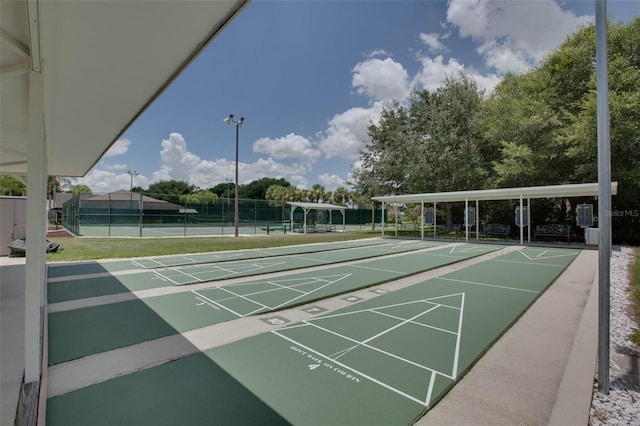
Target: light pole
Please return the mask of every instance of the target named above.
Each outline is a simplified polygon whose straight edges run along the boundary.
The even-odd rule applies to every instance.
[[[234,212],[234,217],[235,237],[238,237],[239,215],[238,182],[238,157],[239,135],[239,128],[243,126],[244,118],[243,116],[238,120],[234,120],[234,114],[229,114],[229,116],[223,120],[227,124],[235,124],[236,128],[235,159],[235,189]]]
[[[227,183],[227,214],[225,214],[225,227],[226,227],[228,212],[228,210],[230,210],[229,204],[230,194],[230,182],[232,181],[231,178],[227,177],[225,179]]]
[[[132,210],[133,206],[132,196],[133,180],[134,176],[140,175],[139,174],[139,173],[140,172],[129,170],[127,172],[130,176],[130,207]]]
[[[130,175],[130,192],[132,191],[133,185],[133,180],[134,176],[140,175],[139,174],[139,172],[135,171],[128,170],[127,173],[128,174]]]

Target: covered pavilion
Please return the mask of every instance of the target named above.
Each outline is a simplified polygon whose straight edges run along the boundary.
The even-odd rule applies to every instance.
[[[469,241],[469,229],[468,222],[479,223],[480,201],[507,200],[519,200],[519,206],[521,213],[525,208],[524,202],[526,199],[526,209],[530,206],[531,199],[570,197],[598,196],[598,183],[585,183],[581,184],[573,184],[494,189],[427,193],[379,196],[371,198],[382,203],[382,233],[384,237],[384,213],[385,205],[392,204],[396,205],[413,203],[421,205],[421,238],[424,238],[425,213],[425,203],[431,203],[435,214],[438,203],[465,202],[465,212],[469,212],[469,202],[475,202],[475,218],[469,218],[468,214],[464,214],[465,241]],[[528,236],[527,241],[531,242],[530,227],[530,218],[528,214],[519,214],[520,244],[524,244],[524,227],[528,226]],[[611,189],[612,196],[617,193],[618,182],[611,182]],[[479,227],[476,227],[476,239],[479,239]],[[436,213],[433,217],[433,225],[436,226]],[[397,215],[396,217],[396,231],[397,229]]]
[[[308,231],[315,232],[319,229],[317,224],[309,224],[307,220],[307,215],[311,210],[324,211],[329,211],[329,222],[326,226],[326,231],[330,231],[336,229],[332,223],[332,218],[331,211],[340,211],[343,219],[342,224],[344,233],[346,227],[345,212],[346,207],[327,203],[292,202],[286,202],[291,206],[290,219],[290,224],[292,231],[294,228],[294,212],[297,208],[301,208],[303,211],[303,222],[301,228],[301,232],[307,233]]]
[[[26,238],[24,384],[23,393],[36,396],[46,382],[47,362],[47,325],[45,302],[46,260],[43,248],[46,240],[47,176],[77,177],[86,175],[99,160],[133,123],[244,8],[250,0],[171,2],[124,2],[90,1],[85,2],[13,0],[0,2],[0,64],[2,113],[0,117],[0,175],[14,176],[27,185]],[[41,398],[39,410],[42,419],[45,401]]]

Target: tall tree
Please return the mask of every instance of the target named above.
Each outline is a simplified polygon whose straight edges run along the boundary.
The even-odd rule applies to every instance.
[[[383,111],[379,123],[369,126],[370,141],[362,154],[362,168],[353,171],[356,190],[362,193],[366,190],[371,191],[374,187],[381,192],[390,193],[467,190],[482,187],[488,173],[480,146],[481,139],[477,135],[476,129],[479,118],[480,105],[483,95],[476,83],[463,73],[455,77],[449,76],[441,87],[432,92],[426,89],[412,93],[409,109],[396,105]],[[447,222],[452,221],[450,204],[447,208]]]
[[[0,195],[15,196],[22,196],[26,195],[26,186],[16,178],[11,176],[1,175],[0,178]]]
[[[193,185],[182,181],[171,180],[167,181],[161,181],[151,184],[145,194],[153,197],[159,199],[171,202],[178,202],[180,195],[190,194],[196,191],[196,187]]]
[[[264,200],[266,196],[266,192],[269,187],[273,185],[279,185],[285,187],[290,187],[291,185],[288,181],[283,178],[273,178],[265,177],[260,179],[253,181],[245,185],[241,185],[239,189],[242,194],[241,198],[250,199],[255,199]]]

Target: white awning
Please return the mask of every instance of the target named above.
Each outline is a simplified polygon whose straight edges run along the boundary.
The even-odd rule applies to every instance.
[[[286,202],[290,205],[295,208],[300,207],[306,210],[336,210],[345,211],[346,207],[332,204],[324,203],[320,203],[298,202]]]
[[[27,175],[27,145],[29,113],[41,107],[42,116],[32,118],[31,123],[43,123],[46,137],[46,174],[60,176],[84,176],[107,150],[248,2],[247,0],[183,1],[48,1],[2,0],[0,4],[1,30],[0,68],[1,72],[0,161],[0,174]],[[40,98],[36,89],[29,98],[32,72],[42,76],[42,90]]]
[[[495,200],[510,200],[522,198],[548,198],[571,197],[594,196],[598,195],[598,183],[586,183],[584,184],[575,184],[509,188],[462,191],[413,194],[395,195],[372,197],[373,200],[388,203],[409,203],[432,202],[458,202],[468,200],[478,201]],[[612,195],[617,194],[618,182],[612,182],[611,187]]]

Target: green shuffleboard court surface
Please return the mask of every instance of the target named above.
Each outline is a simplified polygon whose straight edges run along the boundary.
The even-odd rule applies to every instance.
[[[157,268],[135,272],[118,271],[111,274],[93,277],[73,276],[68,279],[57,279],[48,283],[48,302],[52,303],[149,289],[214,281],[316,266],[325,264],[350,261],[441,246],[442,243],[422,241],[397,241],[381,244],[357,245],[340,249],[334,244],[334,249],[327,249],[328,244],[321,245],[325,248],[316,252],[307,252],[305,247],[296,247],[306,252],[299,254],[276,255],[240,260],[220,260],[216,262],[183,266]],[[289,246],[286,251],[292,251]]]
[[[577,256],[578,250],[526,248],[467,268],[321,316],[209,351],[205,353],[241,383],[293,424],[346,424],[389,425],[409,424],[433,406],[516,320]]]
[[[111,380],[102,384],[48,399],[46,412],[47,426],[78,426],[151,425],[155,426],[196,425],[262,425],[266,426],[290,424],[203,354],[196,354],[163,365]]]
[[[408,252],[398,257],[373,259],[353,265],[341,265],[314,272],[306,272],[265,280],[257,280],[246,283],[221,285],[205,289],[181,292],[173,294],[58,312],[49,313],[49,363],[55,364],[122,347],[255,314],[276,311],[397,279],[497,250],[503,246],[462,244],[423,252]]]
[[[270,248],[227,251],[151,257],[122,260],[104,260],[89,262],[50,264],[48,271],[48,278],[67,277],[75,275],[81,275],[123,271],[135,269],[151,269],[208,263],[222,262],[232,260],[243,260],[295,254],[312,253],[323,251],[378,245],[384,245],[395,244],[383,239],[365,239],[350,241],[287,246]]]

